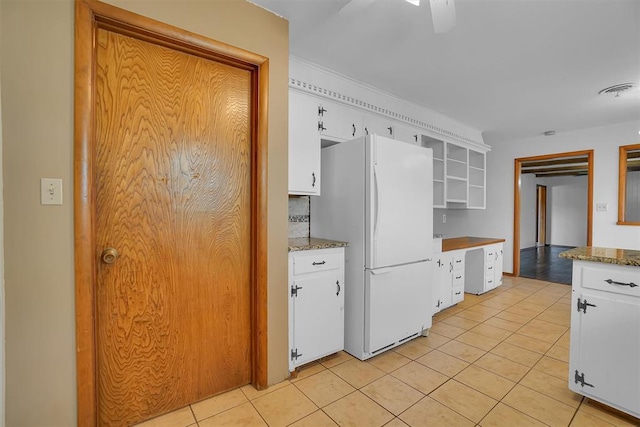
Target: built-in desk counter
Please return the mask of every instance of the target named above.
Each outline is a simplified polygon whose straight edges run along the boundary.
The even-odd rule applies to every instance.
[[[475,247],[496,244],[505,242],[505,239],[493,238],[475,237],[466,236],[462,237],[442,239],[442,252],[448,251],[473,248]]]

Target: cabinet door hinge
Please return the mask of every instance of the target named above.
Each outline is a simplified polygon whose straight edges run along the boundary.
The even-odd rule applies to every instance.
[[[586,386],[590,387],[595,388],[594,385],[590,384],[585,382],[585,376],[584,372],[581,374],[580,375],[578,370],[575,370],[575,374],[574,379],[576,384],[580,384],[582,387]]]
[[[298,290],[303,288],[294,284],[291,288],[291,296],[294,297],[294,296],[297,297],[298,295]]]
[[[587,313],[586,312],[588,306],[594,307],[598,307],[594,304],[589,304],[585,298],[583,302],[582,303],[580,298],[578,298],[577,301],[577,310],[579,313],[582,309],[583,313]]]
[[[291,350],[291,360],[293,361],[298,360],[296,359],[300,357],[304,354],[298,352],[297,347],[294,351],[294,349]]]

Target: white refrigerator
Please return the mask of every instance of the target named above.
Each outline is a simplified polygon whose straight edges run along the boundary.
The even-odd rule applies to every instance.
[[[362,361],[419,336],[431,327],[433,312],[431,301],[432,284],[433,200],[433,157],[431,149],[374,135],[364,137],[330,146],[322,149],[322,195],[311,199],[311,236],[347,241],[345,272],[345,350]]]

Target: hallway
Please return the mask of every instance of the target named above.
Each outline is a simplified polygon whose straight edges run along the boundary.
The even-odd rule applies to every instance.
[[[571,285],[572,275],[572,261],[567,259],[559,258],[560,253],[573,248],[572,246],[548,245],[546,246],[534,247],[522,249],[520,253],[520,276],[528,278]]]

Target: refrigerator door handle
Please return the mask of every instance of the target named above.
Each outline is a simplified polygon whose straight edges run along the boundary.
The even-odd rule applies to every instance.
[[[378,192],[378,172],[375,163],[373,167],[374,173],[374,219],[375,217],[374,224],[373,237],[375,241],[377,232],[380,215],[379,190]]]
[[[390,273],[392,270],[392,268],[377,268],[379,269],[370,270],[371,274],[376,275],[380,275]]]

